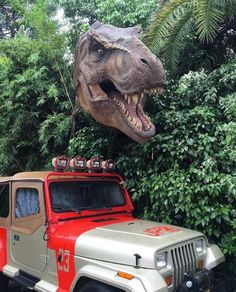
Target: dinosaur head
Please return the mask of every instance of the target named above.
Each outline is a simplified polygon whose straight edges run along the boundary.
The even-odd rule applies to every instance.
[[[143,107],[148,94],[157,94],[161,93],[165,83],[165,79],[163,67],[160,61],[139,39],[141,31],[140,27],[118,28],[111,25],[106,25],[96,21],[91,27],[89,31],[82,36],[78,42],[75,56],[74,77],[74,81],[80,105],[95,118],[98,122],[118,129],[137,142],[144,142],[151,138],[155,133],[155,127],[143,111]]]

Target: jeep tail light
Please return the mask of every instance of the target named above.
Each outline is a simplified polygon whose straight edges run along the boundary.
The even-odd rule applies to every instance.
[[[102,163],[102,167],[105,172],[111,172],[115,170],[116,164],[114,160],[108,159],[110,160],[103,161]]]
[[[100,171],[102,168],[102,163],[101,159],[98,158],[98,157],[95,157],[91,158],[91,159],[87,161],[87,167],[88,167],[90,171],[95,172]]]
[[[78,156],[76,156],[76,157],[70,160],[70,167],[74,169],[76,171],[81,172],[86,170],[86,159],[82,157]]]
[[[59,157],[53,158],[52,160],[52,164],[54,168],[54,171],[62,171],[66,170],[69,166],[69,158],[65,156],[61,156]]]

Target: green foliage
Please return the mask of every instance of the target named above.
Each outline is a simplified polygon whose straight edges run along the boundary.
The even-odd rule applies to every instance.
[[[195,6],[194,11],[196,19],[197,33],[198,34],[201,41],[212,42],[216,36],[217,34],[217,30],[219,27],[219,25],[223,19],[224,12],[223,12],[225,9],[225,5],[227,5],[227,1],[223,1],[205,0],[199,0],[193,5]]]
[[[18,8],[18,7],[17,3],[21,1],[9,0],[1,0],[0,5],[0,39],[8,37],[14,37],[19,28],[19,24],[18,21],[20,17],[21,13]]]
[[[48,118],[41,123],[39,131],[39,140],[41,143],[41,153],[44,155],[51,156],[51,153],[59,154],[63,154],[63,150],[65,149],[65,141],[68,141],[70,126],[70,116],[66,113],[54,113],[50,115],[49,114]]]
[[[95,0],[91,1],[75,0],[76,1],[61,0],[60,3],[64,8],[67,17],[74,18],[75,15],[82,20],[83,18],[87,18],[90,24],[97,20],[107,23],[122,27],[131,26],[139,24],[145,27],[150,19],[150,13],[154,12],[157,9],[158,5],[155,0],[142,1],[138,0],[130,0],[126,1],[122,0],[107,0],[103,1]]]
[[[122,27],[133,26],[137,24],[141,25],[144,29],[151,21],[151,16],[159,7],[159,6],[156,0],[111,0],[107,0],[103,1],[97,0],[88,1],[82,0],[59,0],[60,3],[64,9],[66,17],[68,17],[71,23],[70,38],[73,45],[72,48],[74,48],[78,38],[78,35],[84,33],[88,28],[88,24],[91,24],[97,20],[106,23]]]
[[[182,52],[189,42],[189,38],[193,39],[196,34],[202,43],[213,43],[218,35],[227,35],[228,31],[223,29],[225,23],[234,20],[230,29],[235,31],[235,11],[236,0],[230,0],[221,1],[215,0],[193,0],[189,1],[183,0],[170,0],[172,1],[167,1],[161,9],[157,11],[154,21],[151,24],[148,30],[146,42],[153,52],[158,53],[163,53],[163,57],[165,58],[167,68],[172,72],[175,72]],[[224,46],[226,43],[218,43],[219,46]],[[235,51],[235,46],[230,48]],[[227,50],[225,50],[223,54],[227,54]]]
[[[157,2],[154,0],[143,1],[137,0],[108,0],[104,1],[97,1],[98,11],[99,11],[98,15],[98,19],[105,23],[109,23],[117,26],[122,27],[132,26],[138,24],[142,25],[142,27],[146,27],[148,22],[150,21],[150,14],[157,10],[158,6]]]
[[[69,149],[69,155],[72,157],[76,156],[79,152],[81,156],[87,157],[92,157],[97,156],[105,159],[106,157],[107,148],[108,144],[108,139],[106,134],[102,128],[97,125],[88,125],[78,130],[75,137],[74,137],[70,140]]]
[[[27,34],[20,32],[13,38],[4,39],[0,41],[0,112],[0,126],[1,130],[0,145],[0,173],[4,175],[27,169],[38,169],[40,164],[46,159],[48,159],[47,150],[53,135],[56,136],[54,148],[56,152],[60,146],[63,153],[62,143],[65,149],[66,144],[61,142],[64,138],[68,136],[69,126],[69,116],[72,109],[72,103],[68,87],[71,81],[68,73],[67,64],[63,58],[64,52],[64,37],[59,34],[55,34],[56,30],[55,23],[50,20],[42,0],[35,4],[30,11],[25,11],[25,18],[21,20],[25,22],[25,27],[33,33],[33,37],[29,37]],[[58,125],[52,129],[54,131],[48,129],[54,124]]]

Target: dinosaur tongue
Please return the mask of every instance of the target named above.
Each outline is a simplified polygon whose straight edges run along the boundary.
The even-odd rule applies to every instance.
[[[124,98],[119,92],[115,91],[111,91],[110,93],[109,91],[109,98],[113,99],[119,109],[119,110],[126,119],[132,126],[133,127],[138,129],[136,130],[148,131],[151,127],[151,123],[148,118],[143,111],[143,109],[140,103],[135,103],[132,99],[128,101],[124,99]]]

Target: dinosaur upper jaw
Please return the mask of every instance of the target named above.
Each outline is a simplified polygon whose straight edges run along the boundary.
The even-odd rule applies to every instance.
[[[142,89],[136,92],[128,93],[123,93],[118,90],[112,81],[107,80],[99,84],[90,85],[86,90],[82,90],[82,92],[88,90],[90,98],[85,100],[89,100],[89,104],[83,105],[94,117],[98,121],[106,125],[117,128],[136,141],[142,143],[150,139],[155,133],[155,127],[143,110],[143,107],[145,96],[149,94],[157,95],[162,93],[164,85],[158,85],[155,87]]]

